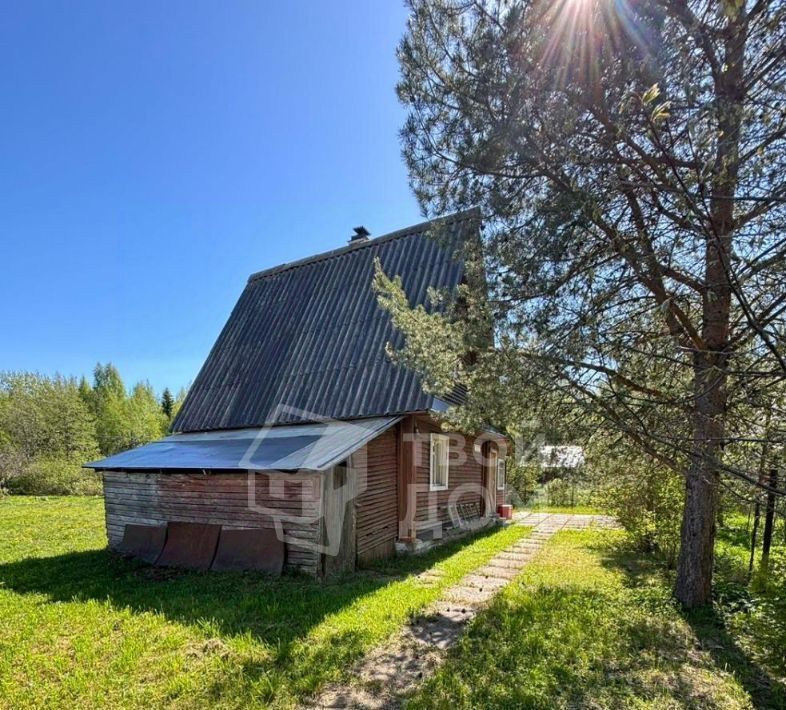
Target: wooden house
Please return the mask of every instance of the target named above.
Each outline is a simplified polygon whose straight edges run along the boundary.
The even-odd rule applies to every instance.
[[[363,229],[344,247],[253,274],[188,394],[167,438],[88,465],[103,472],[107,531],[110,547],[158,563],[205,569],[297,570],[316,576],[345,571],[398,550],[411,550],[454,531],[481,526],[495,519],[499,504],[504,502],[504,463],[497,450],[503,438],[493,432],[443,432],[437,415],[462,398],[459,390],[437,397],[425,392],[418,374],[393,363],[386,353],[386,344],[401,345],[401,338],[378,303],[372,285],[375,259],[389,275],[400,275],[412,304],[426,304],[428,288],[453,290],[465,281],[464,245],[479,242],[479,216],[473,210],[371,239]]]

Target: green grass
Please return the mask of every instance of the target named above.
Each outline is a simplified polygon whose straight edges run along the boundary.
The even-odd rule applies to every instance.
[[[296,705],[327,682],[345,679],[353,662],[391,635],[461,577],[528,532],[523,527],[511,526],[437,548],[423,556],[394,559],[370,572],[325,584],[301,578],[268,579],[254,574],[204,574],[154,569],[117,558],[104,550],[103,501],[95,498],[0,498],[0,707],[143,707],[222,708]],[[428,586],[413,575],[431,567],[443,573],[438,583]]]
[[[715,614],[745,653],[772,674],[786,679],[786,546],[782,524],[777,525],[773,539],[769,568],[766,573],[761,569],[759,549],[757,553],[752,578],[748,574],[750,535],[750,522],[746,516],[738,514],[725,515],[724,523],[719,529],[716,550],[716,572],[715,581],[716,595]],[[758,543],[760,547],[762,533],[760,528]]]
[[[602,515],[606,513],[596,507],[586,505],[566,506],[556,506],[535,504],[531,506],[529,505],[524,506],[523,510],[535,512],[566,514],[579,514]]]
[[[670,598],[670,580],[655,561],[631,552],[621,531],[559,532],[525,570],[475,621],[438,673],[418,691],[409,704],[414,708],[687,708],[786,708],[785,688],[749,656],[714,612],[684,616]]]
[[[327,682],[345,680],[353,662],[378,645],[463,576],[528,531],[516,525],[438,548],[423,556],[395,559],[354,577],[323,584],[300,578],[267,579],[253,574],[203,574],[158,570],[119,559],[104,550],[103,501],[95,498],[0,498],[0,707],[277,707],[298,705]],[[730,515],[719,532],[714,609],[685,615],[670,600],[671,579],[655,559],[631,552],[622,531],[561,532],[473,624],[440,671],[411,698],[411,707],[632,708],[786,708],[786,603],[782,589],[786,571],[786,550],[781,542],[774,548],[771,575],[747,585],[747,520]],[[413,576],[432,567],[443,572],[438,584],[429,587]]]

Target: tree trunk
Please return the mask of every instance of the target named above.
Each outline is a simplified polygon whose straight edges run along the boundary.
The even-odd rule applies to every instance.
[[[768,484],[770,489],[767,493],[767,499],[764,528],[762,538],[762,551],[761,564],[762,570],[766,571],[768,567],[770,550],[772,541],[774,524],[775,506],[775,495],[773,491],[777,487],[778,481],[778,473],[776,469],[771,469],[769,475]]]
[[[758,530],[760,523],[760,502],[758,497],[754,505],[754,514],[750,545],[750,553],[748,571],[749,578],[751,575],[753,570],[755,558],[755,553],[757,541]]]
[[[691,460],[686,479],[686,492],[681,533],[681,544],[674,593],[676,598],[686,608],[700,607],[711,602],[712,578],[719,492],[719,478],[718,463],[722,456],[725,437],[725,415],[727,402],[728,350],[731,304],[731,287],[728,270],[733,214],[729,205],[717,208],[718,229],[714,235],[708,236],[705,254],[706,291],[703,298],[702,348],[694,352],[693,433]]]
[[[764,433],[764,442],[762,448],[758,472],[758,482],[760,486],[764,486],[766,474],[766,467],[769,450],[770,427],[771,417],[771,410],[768,409],[765,416]],[[757,490],[754,508],[754,517],[750,548],[750,554],[748,572],[749,578],[753,571],[758,530],[760,525],[761,513],[761,502],[759,493]]]
[[[710,215],[704,254],[705,290],[702,296],[702,324],[700,342],[694,344],[693,438],[691,461],[686,480],[686,495],[681,534],[681,546],[674,592],[676,598],[687,608],[702,606],[711,602],[713,560],[719,481],[718,463],[724,446],[730,321],[732,289],[731,270],[732,241],[735,227],[734,207],[739,171],[739,144],[745,91],[743,70],[747,21],[744,10],[738,10],[730,16],[724,39],[724,66],[715,78],[719,135],[713,170]]]
[[[694,434],[692,459],[686,479],[686,492],[681,532],[681,542],[674,593],[678,601],[686,608],[699,607],[711,601],[713,560],[716,529],[719,476],[713,460],[718,458],[721,450],[724,428],[723,416],[726,398],[725,385],[726,375],[725,367],[713,367],[710,363],[719,359],[719,355],[713,356],[707,353],[697,353],[696,357]]]
[[[783,544],[786,545],[786,509],[785,509],[781,511],[781,516],[783,519]]]

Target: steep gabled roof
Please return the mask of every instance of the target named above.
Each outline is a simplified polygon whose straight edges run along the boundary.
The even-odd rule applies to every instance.
[[[173,430],[182,432],[237,428],[318,420],[322,418],[345,419],[399,414],[430,409],[433,398],[422,391],[420,376],[391,362],[384,351],[387,341],[400,347],[402,338],[392,328],[389,317],[378,305],[372,286],[375,258],[379,258],[386,273],[400,276],[412,304],[425,304],[429,287],[454,289],[465,277],[461,246],[479,238],[479,216],[474,209],[253,274],[194,383],[174,423]]]

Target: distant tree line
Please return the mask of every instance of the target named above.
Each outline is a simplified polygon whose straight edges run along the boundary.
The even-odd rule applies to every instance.
[[[100,483],[95,475],[82,468],[83,463],[146,443],[166,434],[185,396],[184,388],[176,396],[167,388],[159,399],[148,381],[139,382],[128,391],[115,365],[98,363],[91,383],[87,379],[26,372],[0,372],[0,491],[33,494],[95,494],[100,492]]]

